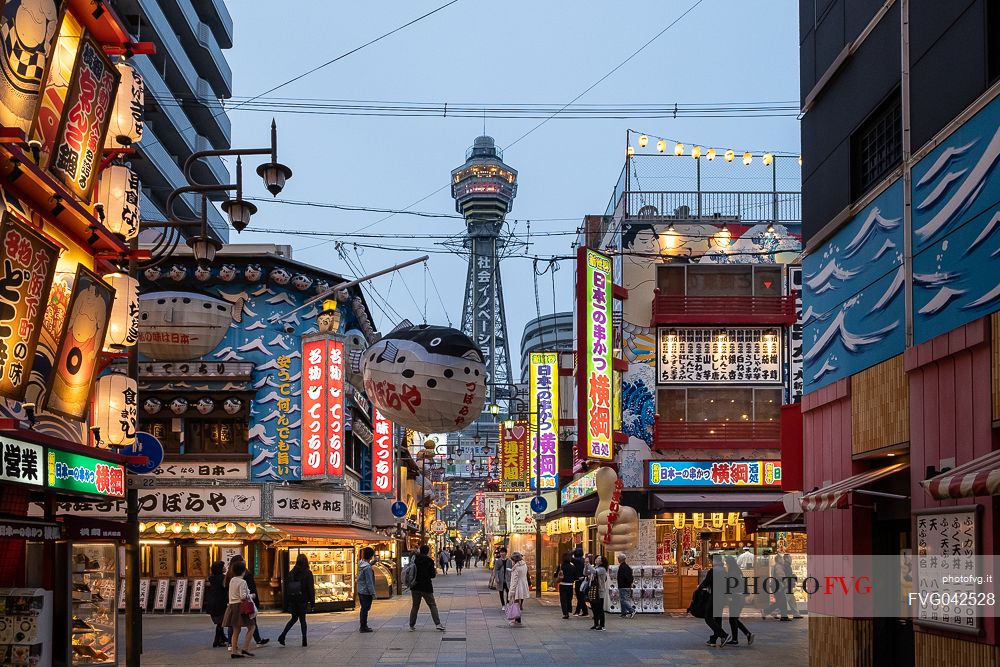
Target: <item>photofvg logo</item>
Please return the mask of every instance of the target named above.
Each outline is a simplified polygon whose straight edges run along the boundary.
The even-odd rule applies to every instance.
[[[761,614],[765,617],[790,618],[810,613],[847,618],[911,618],[921,624],[978,629],[981,618],[995,618],[997,606],[995,576],[1000,574],[1000,559],[996,556],[954,555],[930,557],[905,553],[895,556],[774,554],[738,560],[733,556],[715,556],[711,574],[704,571],[699,593],[693,595],[691,613],[717,617]]]

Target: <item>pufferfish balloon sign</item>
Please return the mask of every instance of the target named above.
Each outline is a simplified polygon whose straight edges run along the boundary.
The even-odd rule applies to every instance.
[[[425,433],[441,433],[459,430],[478,417],[484,406],[486,391],[486,370],[482,353],[469,337],[457,330],[443,326],[417,325],[394,330],[365,350],[362,361],[362,370],[366,394],[386,417],[401,425]]]

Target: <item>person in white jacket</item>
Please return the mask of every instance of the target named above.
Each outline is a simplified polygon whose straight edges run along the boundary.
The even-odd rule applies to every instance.
[[[510,621],[511,625],[520,626],[523,612],[523,601],[530,596],[530,588],[528,568],[521,553],[515,552],[510,559],[514,562],[511,572],[510,596],[511,604],[517,605],[517,617]]]

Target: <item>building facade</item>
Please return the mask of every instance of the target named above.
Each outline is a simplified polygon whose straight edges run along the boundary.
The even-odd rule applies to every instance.
[[[920,573],[942,549],[969,557],[968,566],[975,570],[974,555],[996,553],[997,488],[974,480],[996,469],[998,398],[998,263],[995,234],[1000,187],[995,165],[999,155],[1000,16],[994,3],[978,0],[943,3],[898,2],[864,6],[838,0],[826,3],[800,2],[803,181],[804,370],[805,498],[810,554],[916,555],[915,593],[926,584]],[[991,665],[1000,660],[997,618],[981,618],[968,608],[952,614],[932,606],[914,607],[903,601],[897,618],[872,618],[859,606],[831,618],[810,618],[811,664]],[[959,543],[933,532],[945,521],[971,533]]]
[[[562,312],[542,316],[528,321],[524,328],[521,340],[520,353],[521,383],[528,383],[529,359],[531,352],[551,351],[558,352],[572,351],[574,347],[573,323],[573,312]]]

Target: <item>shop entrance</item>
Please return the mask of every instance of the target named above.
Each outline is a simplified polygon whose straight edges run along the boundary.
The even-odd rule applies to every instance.
[[[889,582],[891,594],[900,599],[900,616],[896,618],[874,618],[873,664],[889,667],[914,667],[914,635],[912,619],[908,615],[905,599],[908,583],[903,574],[895,581]],[[876,519],[872,523],[872,554],[877,555],[899,555],[905,550],[910,548],[910,521],[906,519]]]

